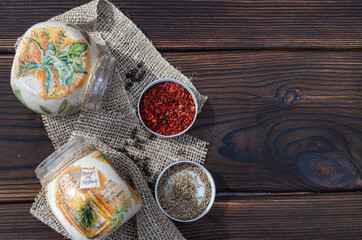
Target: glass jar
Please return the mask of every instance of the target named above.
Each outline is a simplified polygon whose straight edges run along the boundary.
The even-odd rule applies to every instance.
[[[78,137],[64,145],[57,150],[47,158],[36,168],[35,172],[45,190],[46,199],[52,211],[62,225],[73,239],[103,239],[137,213],[142,206],[142,202],[135,192],[119,175],[113,167],[107,160],[104,155],[82,137]]]
[[[44,22],[32,26],[24,35],[19,45],[13,62],[11,74],[11,86],[14,93],[19,100],[27,107],[31,110],[42,115],[55,116],[65,115],[73,113],[80,109],[87,110],[100,111],[102,106],[103,98],[110,83],[115,68],[116,60],[98,49],[95,44],[85,32],[72,25],[62,22]]]

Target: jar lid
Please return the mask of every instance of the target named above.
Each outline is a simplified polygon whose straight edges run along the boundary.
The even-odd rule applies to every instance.
[[[17,50],[13,63],[11,75],[11,85],[14,93],[23,104],[30,109],[40,114],[55,116],[68,114],[77,111],[81,106],[82,97],[86,84],[87,80],[91,74],[92,67],[96,60],[98,51],[94,43],[91,41],[86,33],[73,26],[63,22],[44,22],[32,26],[24,35]]]

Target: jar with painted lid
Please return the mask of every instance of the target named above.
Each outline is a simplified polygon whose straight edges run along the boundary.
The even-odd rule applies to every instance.
[[[103,239],[136,214],[142,208],[142,202],[134,190],[122,179],[113,166],[109,163],[104,155],[82,137],[77,137],[61,147],[48,157],[36,168],[35,172],[45,190],[46,199],[52,211],[64,228],[71,236],[74,239]]]
[[[73,113],[80,109],[87,110],[100,111],[103,103],[103,98],[110,83],[115,67],[116,61],[114,58],[98,49],[95,44],[85,32],[75,26],[62,22],[44,22],[35,25],[28,29],[19,44],[13,63],[11,73],[11,86],[14,93],[19,100],[27,107],[31,110],[42,115],[55,116],[65,115]]]

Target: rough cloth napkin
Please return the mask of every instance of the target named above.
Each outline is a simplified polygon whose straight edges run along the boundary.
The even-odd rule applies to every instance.
[[[56,149],[66,143],[69,139],[80,135],[84,136],[102,151],[119,172],[135,189],[143,201],[144,205],[139,213],[133,218],[106,239],[183,239],[182,235],[175,226],[161,211],[157,205],[147,182],[151,187],[159,173],[168,165],[176,161],[187,160],[203,163],[207,152],[206,142],[186,134],[172,139],[166,139],[155,137],[150,139],[135,113],[135,107],[140,94],[144,88],[153,81],[162,78],[174,78],[186,83],[195,93],[200,111],[207,98],[198,92],[189,79],[165,60],[136,25],[112,4],[105,0],[96,0],[89,3],[73,9],[61,15],[54,17],[49,21],[64,21],[78,26],[87,31],[99,48],[117,58],[117,70],[113,77],[110,89],[105,98],[105,104],[102,112],[79,112],[70,116],[58,117],[51,117],[43,116],[43,121],[49,137]],[[51,211],[45,199],[44,190],[42,190],[37,197],[31,209],[31,213],[40,220],[65,236],[71,238]],[[126,92],[125,87],[131,80],[126,77],[128,73],[136,68],[143,81],[135,82]],[[140,142],[137,146],[131,144],[132,140],[136,135]]]

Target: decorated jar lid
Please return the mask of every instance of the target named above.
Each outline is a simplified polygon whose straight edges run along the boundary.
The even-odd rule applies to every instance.
[[[115,66],[115,59],[99,51],[94,43],[87,34],[76,27],[63,22],[44,22],[32,26],[24,35],[17,50],[13,63],[11,74],[11,86],[15,95],[26,107],[35,112],[44,115],[54,116],[70,114],[80,109],[89,110],[100,110],[105,92],[112,76]]]

